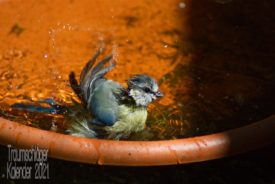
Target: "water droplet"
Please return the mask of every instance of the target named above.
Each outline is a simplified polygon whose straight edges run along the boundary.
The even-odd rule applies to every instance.
[[[180,2],[179,4],[179,8],[183,8],[182,9],[186,7],[186,4],[184,2]]]
[[[53,131],[57,131],[57,126],[53,121],[52,123],[51,130]]]

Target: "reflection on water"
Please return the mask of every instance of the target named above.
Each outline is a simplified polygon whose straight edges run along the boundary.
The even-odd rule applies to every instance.
[[[256,8],[238,1],[203,1],[195,2],[191,1],[169,0],[163,2],[146,0],[133,2],[124,0],[112,1],[107,0],[99,1],[47,1],[39,2],[32,0],[21,1],[15,0],[0,3],[0,16],[7,18],[0,20],[0,92],[0,113],[3,117],[29,125],[52,131],[63,132],[68,124],[77,118],[87,115],[76,96],[71,89],[68,82],[68,74],[72,71],[79,75],[83,66],[96,50],[100,41],[104,41],[106,48],[105,55],[115,48],[117,52],[117,67],[106,76],[125,85],[126,78],[137,73],[147,73],[159,81],[160,89],[165,93],[165,97],[150,105],[146,130],[130,138],[134,140],[172,139],[210,133],[240,126],[258,120],[274,112],[274,96],[273,98],[275,76],[273,67],[274,55],[272,51],[274,40],[270,37],[273,25],[269,23],[273,16],[267,16],[260,11],[269,12],[269,7],[264,3]],[[53,98],[57,104],[67,106],[70,112],[61,115],[29,112],[10,108],[13,103],[33,104],[47,106],[38,102],[46,98]]]

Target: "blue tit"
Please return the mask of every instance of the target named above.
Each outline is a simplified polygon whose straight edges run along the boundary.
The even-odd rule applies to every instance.
[[[159,90],[157,82],[151,77],[145,74],[137,74],[128,79],[128,88],[125,88],[115,81],[109,80],[104,77],[115,65],[115,63],[112,55],[106,57],[95,66],[96,58],[100,55],[101,51],[100,49],[91,60],[89,60],[83,69],[80,76],[80,81],[79,85],[75,78],[75,74],[71,71],[70,78],[70,84],[75,93],[76,93],[92,116],[92,120],[82,120],[72,125],[68,132],[72,135],[84,137],[97,137],[97,132],[90,128],[93,125],[101,126],[107,134],[107,138],[114,139],[127,138],[132,133],[142,131],[145,127],[147,116],[147,106],[153,101],[164,95]]]

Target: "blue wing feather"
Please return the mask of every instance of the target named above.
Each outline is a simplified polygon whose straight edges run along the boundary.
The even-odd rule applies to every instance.
[[[118,117],[118,105],[119,105],[117,97],[115,96],[116,92],[120,91],[122,88],[120,85],[110,80],[106,80],[102,79],[95,89],[92,94],[91,97],[87,103],[88,109],[90,109],[95,118],[104,125],[108,125],[108,126],[112,125],[117,121]]]

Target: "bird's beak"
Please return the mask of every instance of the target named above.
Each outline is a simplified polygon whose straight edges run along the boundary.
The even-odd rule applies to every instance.
[[[162,92],[158,91],[155,93],[155,96],[159,98],[164,96],[164,94]]]

